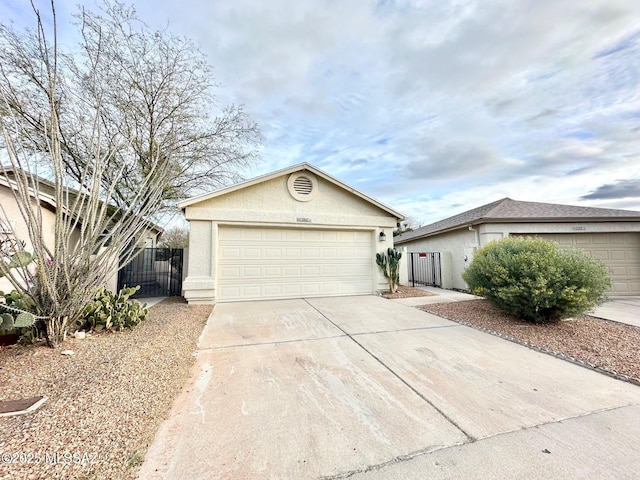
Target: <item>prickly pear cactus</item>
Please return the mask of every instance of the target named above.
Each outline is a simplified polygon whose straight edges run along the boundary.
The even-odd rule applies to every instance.
[[[135,293],[140,287],[123,288],[116,294],[104,288],[100,289],[94,301],[87,305],[85,312],[84,323],[77,325],[77,328],[87,328],[97,331],[113,329],[114,330],[120,330],[138,325],[146,316],[148,312],[146,305],[142,305],[136,300],[130,300],[129,297]]]
[[[2,313],[0,317],[3,320],[0,324],[0,330],[8,331],[14,328],[14,316],[8,313]]]
[[[2,265],[0,265],[0,277],[4,277],[7,270],[17,268],[25,267],[34,261],[32,254],[23,250],[21,250],[8,257],[8,262],[2,259]]]
[[[35,304],[33,300],[30,296],[21,294],[14,290],[6,294],[0,290],[0,296],[5,298],[4,304],[0,302],[0,330],[7,331],[20,328],[31,327],[35,322],[35,316],[29,312],[35,308]]]

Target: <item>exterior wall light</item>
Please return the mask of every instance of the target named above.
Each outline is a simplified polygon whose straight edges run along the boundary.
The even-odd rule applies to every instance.
[[[386,240],[386,233],[385,235],[384,231],[381,231],[379,235],[379,241],[381,242],[385,242]]]

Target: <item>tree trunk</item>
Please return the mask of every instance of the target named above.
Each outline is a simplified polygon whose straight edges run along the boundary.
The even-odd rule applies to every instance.
[[[46,327],[45,331],[46,341],[48,346],[54,348],[63,343],[66,337],[68,325],[68,317],[52,317],[46,320]]]

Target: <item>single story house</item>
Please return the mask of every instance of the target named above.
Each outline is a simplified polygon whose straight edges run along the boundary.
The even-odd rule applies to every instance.
[[[539,237],[557,242],[561,246],[575,246],[602,260],[608,268],[612,279],[611,295],[640,295],[640,212],[636,211],[520,201],[505,198],[396,236],[394,243],[400,247],[405,247],[410,252],[442,252],[442,274],[444,287],[465,290],[467,286],[460,276],[470,263],[477,248],[491,241],[515,235]]]
[[[232,301],[368,294],[387,289],[387,283],[375,261],[375,254],[393,246],[393,230],[404,217],[399,213],[307,163],[303,163],[178,203],[190,224],[187,275],[183,284],[183,294],[189,303],[208,303]]]

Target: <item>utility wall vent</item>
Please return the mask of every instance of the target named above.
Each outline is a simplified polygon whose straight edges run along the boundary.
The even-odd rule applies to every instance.
[[[293,198],[299,201],[304,202],[310,201],[316,195],[318,188],[317,178],[309,172],[299,172],[291,174],[287,183],[289,192]]]
[[[310,179],[305,176],[298,176],[294,181],[293,187],[296,193],[300,195],[310,195],[313,190],[313,184]]]

